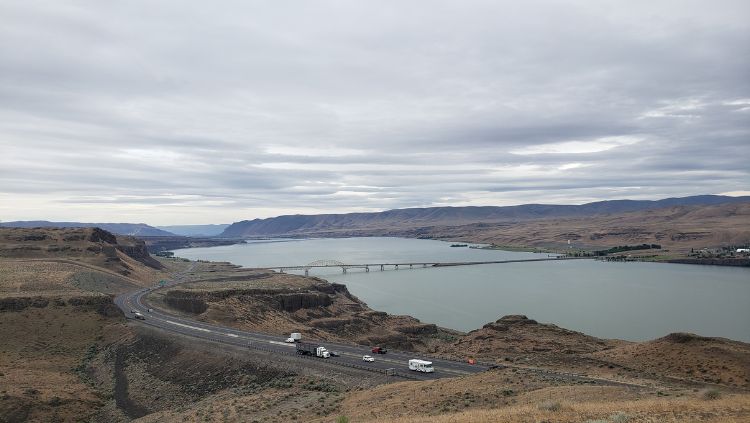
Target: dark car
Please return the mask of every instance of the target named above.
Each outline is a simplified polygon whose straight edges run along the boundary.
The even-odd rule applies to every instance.
[[[377,346],[379,347],[373,347],[371,351],[376,354],[385,354],[389,351],[385,348],[381,347]]]
[[[339,357],[340,355],[340,353],[336,351],[329,351],[330,356],[333,357]]]

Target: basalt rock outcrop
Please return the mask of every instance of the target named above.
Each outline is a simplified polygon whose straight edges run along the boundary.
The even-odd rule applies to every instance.
[[[185,312],[200,314],[207,310],[210,302],[219,302],[225,299],[236,297],[240,301],[250,304],[256,304],[260,309],[293,312],[303,309],[310,309],[330,306],[333,302],[332,296],[338,291],[333,290],[331,294],[314,291],[294,291],[286,289],[224,289],[226,290],[208,291],[171,290],[164,296],[164,302],[169,306]]]

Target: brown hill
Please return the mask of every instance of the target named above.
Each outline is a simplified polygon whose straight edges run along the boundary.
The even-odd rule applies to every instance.
[[[740,387],[745,389],[750,388],[750,344],[726,339],[705,337],[684,333],[674,333],[665,337],[646,342],[626,344],[613,349],[594,352],[590,356],[637,370],[703,383]]]
[[[464,356],[471,356],[483,360],[492,361],[524,355],[541,353],[562,354],[584,354],[598,351],[618,345],[620,341],[609,341],[600,339],[550,324],[542,324],[523,315],[509,315],[485,325],[481,329],[475,330],[456,340],[453,344],[437,348],[435,352],[448,354],[461,352]]]
[[[454,209],[449,213],[427,213],[422,209],[411,209],[370,214],[301,216],[284,216],[276,218],[235,223],[225,231],[224,236],[240,236],[276,235],[306,237],[395,236],[452,240],[494,244],[502,246],[522,247],[595,249],[623,245],[646,244],[659,244],[673,252],[683,253],[693,248],[750,244],[750,231],[747,224],[750,220],[750,202],[744,201],[706,205],[680,205],[623,212],[615,208],[597,208],[586,214],[542,213],[500,216],[486,213],[460,213]],[[423,210],[421,214],[413,210]]]
[[[651,210],[580,218],[546,219],[514,223],[476,224],[453,227],[430,228],[426,230],[414,231],[413,235],[447,239],[457,239],[508,246],[568,247],[568,239],[575,248],[596,248],[649,243],[660,244],[663,248],[685,251],[695,248],[734,245],[744,245],[750,243],[750,203],[738,203],[706,206],[680,206]]]
[[[234,223],[225,229],[222,236],[230,238],[264,236],[309,236],[315,234],[332,233],[354,231],[373,232],[422,228],[427,229],[438,226],[454,226],[481,223],[512,223],[543,219],[553,219],[585,217],[641,211],[680,206],[701,206],[750,202],[750,197],[733,197],[708,195],[680,198],[671,198],[655,201],[615,200],[574,205],[529,204],[514,206],[496,207],[492,206],[474,207],[438,207],[399,209],[370,213],[327,214],[313,215],[289,215],[263,219],[248,220]]]
[[[129,275],[143,266],[157,270],[162,268],[161,264],[150,256],[143,241],[131,237],[121,236],[117,237],[111,233],[98,228],[0,228],[0,258],[15,259],[70,260],[89,264],[111,270],[121,275]]]

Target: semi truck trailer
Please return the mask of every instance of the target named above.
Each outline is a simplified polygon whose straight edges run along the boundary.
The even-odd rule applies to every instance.
[[[301,342],[296,344],[296,350],[297,354],[304,355],[310,355],[322,358],[329,358],[330,354],[325,347],[310,343],[305,343]]]

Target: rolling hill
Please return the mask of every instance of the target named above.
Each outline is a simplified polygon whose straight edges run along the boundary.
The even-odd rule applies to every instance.
[[[594,202],[581,205],[555,205],[531,204],[503,207],[442,207],[399,209],[373,213],[328,214],[314,215],[289,215],[263,219],[246,220],[234,223],[225,229],[221,236],[235,238],[261,236],[294,236],[317,235],[324,233],[330,237],[334,231],[369,231],[371,235],[382,234],[396,230],[411,230],[422,227],[457,226],[479,223],[523,222],[543,219],[576,218],[653,210],[679,206],[702,206],[750,202],[750,197],[734,197],[710,195],[703,195],[680,198],[669,198],[656,201],[618,200]]]

